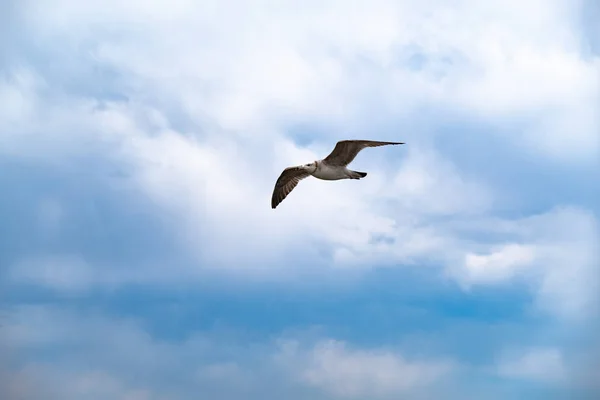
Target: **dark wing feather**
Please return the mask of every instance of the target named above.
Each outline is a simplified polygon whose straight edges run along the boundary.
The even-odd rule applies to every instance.
[[[307,178],[310,174],[304,169],[297,167],[289,167],[283,171],[277,180],[273,191],[271,203],[272,208],[275,209],[288,195],[297,185],[300,180]]]
[[[404,142],[387,142],[381,141],[359,140],[344,140],[342,141],[338,141],[334,149],[323,161],[327,164],[333,166],[345,166],[352,162],[359,152],[363,149],[369,147],[377,147],[387,145],[395,145],[404,144]]]

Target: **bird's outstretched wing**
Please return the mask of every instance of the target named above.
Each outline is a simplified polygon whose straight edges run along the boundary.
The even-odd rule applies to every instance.
[[[305,170],[296,166],[287,168],[283,171],[277,180],[273,191],[271,203],[272,208],[275,209],[288,195],[297,185],[301,180],[306,178],[311,175]]]
[[[323,161],[327,164],[333,166],[345,166],[352,162],[359,152],[363,149],[369,147],[377,147],[387,145],[395,145],[404,144],[404,142],[387,142],[381,141],[359,140],[344,140],[342,141],[338,141],[334,149]]]

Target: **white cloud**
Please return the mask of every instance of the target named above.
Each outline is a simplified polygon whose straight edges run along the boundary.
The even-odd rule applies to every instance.
[[[19,381],[44,391],[48,399],[110,398],[127,399],[195,398],[199,392],[210,398],[238,398],[252,393],[251,398],[277,398],[272,393],[287,393],[292,398],[301,398],[304,390],[311,390],[312,398],[351,397],[379,397],[398,394],[429,392],[457,372],[455,362],[443,359],[407,359],[397,352],[384,349],[360,349],[335,340],[326,339],[315,342],[284,339],[274,341],[250,341],[244,336],[240,342],[219,332],[194,331],[184,340],[160,339],[152,335],[137,321],[113,317],[93,312],[74,312],[63,308],[31,306],[10,309],[3,321],[3,339],[0,349],[9,348],[19,359],[6,376],[20,377]],[[25,399],[36,399],[33,393],[26,392]],[[27,390],[18,388],[15,380],[12,390]],[[43,356],[49,350],[50,358]],[[56,382],[69,382],[68,386]]]
[[[594,310],[598,285],[598,231],[595,216],[577,208],[553,210],[531,218],[491,219],[497,199],[492,182],[477,180],[431,144],[431,133],[414,122],[424,108],[471,121],[483,121],[486,129],[475,135],[498,135],[519,150],[545,157],[559,167],[597,163],[600,90],[599,57],[583,53],[578,23],[580,3],[568,0],[419,2],[380,0],[374,2],[320,1],[298,2],[192,1],[43,1],[15,3],[22,41],[16,63],[3,69],[0,86],[0,154],[25,158],[30,162],[60,164],[96,153],[133,171],[128,184],[138,187],[170,217],[188,251],[201,261],[196,268],[213,268],[244,280],[319,271],[343,274],[335,267],[386,265],[441,265],[450,278],[466,287],[528,280],[538,308],[565,319],[586,317]],[[336,341],[320,343],[308,352],[295,355],[303,383],[336,395],[395,394],[435,382],[453,369],[437,361],[408,361],[395,351],[351,349]],[[107,347],[131,371],[150,369],[164,373],[157,361],[170,368],[207,350],[201,338],[180,346],[155,342],[139,329],[94,319],[72,321],[68,315],[31,312],[6,330],[18,348],[70,342],[92,347],[96,358],[108,364]],[[16,262],[8,271],[13,283],[25,282],[77,293],[102,283],[188,281],[203,272],[177,265],[165,270],[124,271],[93,264],[75,254],[43,254]],[[304,181],[275,213],[268,206],[274,180],[284,167],[324,156],[338,138],[366,137],[407,141],[403,148],[368,150],[356,160],[356,170],[366,163],[369,177],[359,183]],[[149,398],[149,390],[97,371],[67,372],[53,382],[74,378],[73,391],[56,398],[77,398],[103,387],[109,398]],[[561,376],[561,355],[543,350],[508,359],[501,371],[529,377]],[[34,211],[48,234],[57,233],[70,210],[49,199]],[[189,369],[196,379],[240,372],[228,362],[198,366],[196,359]],[[302,124],[319,128],[320,139],[303,148],[293,143],[287,129]],[[427,127],[448,141],[461,132],[443,129],[433,116]],[[122,96],[127,101],[110,101],[109,91]]]
[[[92,263],[78,253],[46,253],[41,255],[32,255],[24,257],[7,267],[2,276],[10,285],[33,285],[46,288],[61,294],[76,296],[88,293],[91,289],[102,288],[112,288],[129,283],[136,283],[153,284],[171,282],[182,282],[180,278],[171,278],[165,273],[164,266],[148,263],[141,265],[126,265],[125,269],[121,263],[112,263],[100,262]]]
[[[426,153],[410,150],[407,165],[400,165],[393,185],[389,186],[386,180],[395,177],[384,170],[371,171],[372,177],[358,185],[354,182],[340,182],[328,183],[312,179],[304,180],[275,212],[269,208],[269,201],[274,182],[282,167],[264,160],[254,160],[242,154],[241,148],[232,141],[223,141],[220,146],[209,143],[204,145],[169,132],[158,139],[137,139],[132,157],[140,157],[139,183],[156,200],[180,213],[184,228],[188,229],[192,246],[203,244],[201,252],[204,262],[224,268],[239,268],[239,260],[242,256],[246,264],[261,265],[271,273],[270,266],[274,267],[292,252],[309,249],[311,240],[319,240],[324,245],[333,247],[334,263],[342,265],[356,263],[366,265],[387,260],[413,262],[443,248],[450,240],[423,219],[438,215],[460,214],[475,215],[488,208],[489,198],[488,190],[480,184],[462,178],[450,162],[431,152]],[[278,142],[273,147],[263,149],[266,158],[280,157],[284,166],[306,162],[325,155],[297,147],[287,141]],[[374,237],[388,237],[388,243],[373,244]],[[227,160],[227,164],[216,168],[220,160]],[[227,252],[225,248],[236,248],[238,252]],[[402,147],[394,150],[401,154],[406,152]],[[380,212],[382,203],[388,212]],[[364,154],[365,158],[378,156]]]
[[[117,399],[128,400],[137,400],[166,399],[166,398],[153,395],[150,390],[132,388],[120,381],[117,377],[104,372],[91,371],[93,372],[84,373],[74,376],[66,376],[69,383],[65,389],[63,394],[73,399],[82,398],[91,398],[101,400]],[[40,371],[40,376],[48,376],[48,371]]]
[[[455,165],[441,154],[429,149],[423,149],[416,145],[409,144],[402,164],[395,174],[392,187],[388,187],[386,191],[382,190],[381,194],[391,201],[406,214],[419,214],[447,216],[464,214],[469,215],[477,215],[489,210],[493,204],[493,193],[487,184],[468,177],[465,172],[457,169]]]
[[[198,374],[201,379],[205,379],[218,380],[220,379],[227,380],[238,377],[239,375],[243,373],[238,365],[234,362],[222,362],[224,363],[209,364],[211,365],[204,366],[199,369]]]
[[[154,339],[137,321],[114,318],[95,312],[83,313],[64,308],[45,306],[22,306],[8,309],[3,320],[2,342],[0,348],[8,347],[19,362],[11,364],[13,374],[29,385],[43,391],[46,399],[142,399],[163,400],[177,398],[193,398],[193,391],[185,392],[195,385],[199,386],[193,372],[196,368],[210,366],[209,356],[215,344],[209,338],[198,335],[182,342],[171,342]],[[38,356],[46,351],[61,350],[53,354],[50,360]],[[186,387],[179,392],[175,381],[185,383]],[[38,400],[32,391],[27,391],[28,395],[25,399]],[[173,370],[180,377],[180,381],[172,380]]]
[[[502,245],[493,244],[489,246],[481,245],[474,246],[486,249],[482,252],[465,251],[462,261],[449,266],[448,273],[464,287],[505,283],[518,278],[528,282],[532,285],[537,308],[566,319],[583,320],[596,312],[599,271],[598,267],[600,258],[598,253],[597,244],[600,239],[597,222],[594,214],[575,208],[558,208],[546,213],[517,220],[497,221],[479,232],[490,234],[502,234],[510,239],[509,243]]]
[[[580,347],[581,350],[575,354],[576,362],[573,364],[578,368],[577,372],[571,375],[575,384],[579,385],[590,390],[593,393],[597,393],[598,389],[600,389],[600,339],[594,334],[597,330],[597,323],[590,331],[591,340],[587,341],[584,345]],[[600,321],[597,317],[594,321]]]
[[[181,226],[182,240],[203,265],[249,277],[290,274],[291,261],[301,254],[316,271],[321,265],[440,264],[462,284],[499,283],[524,275],[533,278],[540,305],[565,315],[587,309],[595,254],[591,243],[598,237],[594,230],[575,226],[595,224],[593,215],[558,222],[549,229],[575,229],[574,236],[553,236],[526,219],[506,219],[509,239],[484,243],[464,237],[462,232],[434,218],[442,217],[465,223],[492,213],[496,196],[492,184],[475,179],[433,148],[423,128],[401,134],[407,145],[399,148],[366,150],[355,162],[373,165],[368,178],[359,183],[304,180],[275,213],[268,204],[275,178],[284,167],[324,156],[338,137],[370,135],[383,139],[400,136],[388,127],[426,106],[486,120],[510,140],[529,143],[532,151],[570,162],[596,159],[597,113],[588,106],[598,99],[598,59],[583,55],[577,31],[579,4],[564,0],[527,2],[506,1],[480,2],[464,0],[449,4],[379,1],[375,3],[308,2],[300,9],[293,3],[249,5],[241,1],[196,3],[189,1],[136,3],[60,1],[23,2],[19,13],[24,28],[60,65],[79,72],[85,87],[100,70],[112,71],[127,102],[92,99],[61,89],[61,77],[35,64],[9,70],[0,87],[0,96],[15,106],[5,109],[1,151],[14,156],[30,156],[35,162],[58,161],[102,150],[107,158],[133,168],[132,184],[137,185]],[[329,128],[318,141],[302,149],[288,138],[286,128],[301,122]],[[47,269],[22,269],[31,280],[64,287],[75,283],[48,278]],[[179,130],[173,107],[193,121]],[[186,280],[199,271],[170,271],[169,275]],[[492,234],[496,228],[480,225],[473,230],[477,236]],[[386,129],[372,134],[375,121],[389,121]],[[327,248],[329,256],[320,255],[315,243]],[[73,271],[88,280],[81,267]],[[512,130],[514,123],[526,130]]]
[[[39,389],[31,384],[31,379],[24,374],[13,371],[6,367],[6,360],[3,353],[1,354],[0,363],[0,395],[2,399],[11,400],[33,400],[41,398]],[[4,349],[0,349],[1,352]]]
[[[303,149],[282,138],[266,147],[249,142],[250,152],[235,138],[213,138],[205,142],[184,136],[164,127],[159,111],[142,107],[132,110],[117,105],[100,110],[82,106],[76,126],[103,126],[103,134],[121,140],[111,156],[135,164],[134,182],[177,220],[184,241],[204,265],[225,271],[233,271],[246,277],[284,277],[294,273],[288,260],[300,255],[319,270],[326,261],[330,267],[435,263],[446,267],[450,275],[465,287],[477,284],[494,284],[525,278],[532,281],[538,305],[549,312],[568,317],[584,315],[593,303],[597,233],[596,221],[593,215],[578,209],[558,209],[536,217],[487,221],[493,205],[493,193],[486,185],[468,178],[438,152],[410,145],[398,148],[366,150],[356,161],[358,170],[362,162],[373,165],[368,180],[329,183],[313,180],[303,181],[280,208],[273,212],[268,205],[274,179],[283,165],[291,165],[318,158],[326,147],[322,143]],[[78,268],[72,272],[51,276],[48,269],[21,268],[14,277],[56,287],[78,283],[61,281],[61,276],[81,277],[84,289],[91,279],[109,284],[139,279],[164,281],[159,270],[146,274],[119,273],[117,277]],[[378,159],[377,150],[383,154],[401,153],[395,172],[371,160]],[[173,268],[168,271],[169,282],[178,276],[185,281],[202,271]],[[159,135],[145,136],[139,120],[151,115]],[[470,235],[482,236],[504,234],[504,240],[467,240]],[[333,258],[318,254],[314,247],[316,241],[330,249]],[[218,159],[228,160],[225,166],[215,169]],[[434,218],[451,217],[450,225]],[[470,225],[470,233],[455,226]],[[390,188],[387,179],[396,179]],[[262,160],[257,146],[266,158]],[[225,249],[237,248],[236,253]]]
[[[456,367],[453,362],[446,360],[407,360],[400,354],[384,349],[369,350],[351,349],[343,342],[332,340],[325,340],[315,344],[313,348],[307,351],[299,348],[298,343],[294,341],[286,341],[281,343],[281,352],[277,358],[280,363],[295,371],[299,380],[309,385],[323,390],[337,397],[366,398],[377,398],[383,396],[397,395],[410,393],[425,387],[431,387],[456,372]]]
[[[85,370],[75,371],[65,370],[54,365],[34,362],[11,374],[11,379],[17,379],[21,381],[19,386],[11,381],[12,391],[5,391],[1,392],[6,400],[38,400],[42,398],[50,400],[58,399],[71,400],[81,399],[108,400],[116,399],[121,400],[166,400],[172,398],[159,392],[136,387],[136,386],[126,382],[115,374],[103,371]]]
[[[77,293],[86,290],[95,282],[95,270],[84,260],[78,256],[70,255],[61,255],[50,257],[32,257],[21,261],[11,266],[7,276],[12,283],[20,283],[35,284],[48,287],[59,291]]]
[[[516,244],[508,244],[489,254],[483,255],[467,253],[465,257],[465,264],[468,281],[478,283],[492,283],[506,280],[514,276],[518,269],[523,268],[527,268],[535,259],[535,250],[532,246],[528,246]]]
[[[100,110],[81,106],[75,126],[102,126],[103,135],[120,144],[110,156],[135,165],[132,184],[139,186],[170,215],[174,216],[190,252],[198,257],[202,265],[250,277],[284,277],[295,273],[288,261],[302,254],[307,263],[326,272],[332,267],[358,265],[438,264],[444,266],[451,276],[463,285],[501,283],[516,278],[531,279],[539,307],[565,317],[584,315],[593,303],[597,233],[596,221],[593,215],[577,208],[551,211],[536,217],[486,222],[493,205],[493,192],[485,185],[468,177],[437,152],[410,145],[396,148],[367,150],[356,161],[358,170],[362,162],[373,165],[368,180],[329,183],[313,180],[304,180],[275,213],[268,205],[274,179],[282,167],[318,158],[327,147],[320,143],[303,149],[284,139],[278,139],[268,145],[259,139],[258,144],[234,138],[212,138],[203,141],[181,135],[165,126],[159,110],[141,106],[132,110],[122,106],[110,106]],[[159,270],[146,274],[126,274],[110,277],[79,268],[73,271],[85,282],[91,280],[113,283],[139,279],[164,281]],[[51,278],[47,269],[23,268],[15,277],[63,288],[68,282],[60,281],[60,274]],[[377,150],[382,154],[401,153],[396,170],[373,161],[378,158]],[[201,272],[174,266],[168,272],[169,282],[178,277],[185,281]],[[151,115],[152,126],[159,134],[144,136],[141,121]],[[490,241],[466,239],[471,235],[482,236],[499,234],[507,239]],[[330,249],[331,258],[318,253],[313,245],[317,242]],[[434,219],[439,216],[452,218],[450,224]],[[470,225],[471,233],[455,227],[462,224]],[[218,160],[228,160],[225,166],[215,168]],[[396,179],[390,188],[387,179]],[[236,253],[225,249],[237,248]],[[304,272],[312,267],[302,266]]]
[[[155,91],[176,99],[198,120],[209,120],[242,136],[267,134],[283,120],[331,121],[346,128],[358,125],[365,129],[373,115],[369,103],[376,99],[379,111],[389,118],[423,104],[436,103],[493,118],[500,126],[506,118],[528,120],[523,132],[503,132],[510,140],[525,141],[533,152],[541,152],[573,163],[582,158],[590,161],[597,153],[598,116],[589,105],[599,102],[598,58],[585,58],[576,32],[580,4],[562,0],[528,2],[504,1],[485,2],[463,1],[447,4],[381,0],[374,3],[356,2],[350,8],[346,2],[304,3],[301,10],[292,2],[284,2],[275,7],[267,3],[249,5],[239,1],[193,3],[188,1],[144,3],[143,10],[116,2],[94,2],[83,5],[71,0],[64,0],[57,15],[55,2],[39,2],[25,14],[30,27],[37,35],[57,34],[73,46],[84,44],[93,52],[96,61],[126,72],[129,78],[144,91]]]
[[[7,106],[3,107],[0,121],[3,135],[0,138],[10,132],[8,129],[11,123],[21,122],[29,117],[32,107],[31,101],[34,94],[35,84],[31,76],[21,73],[13,74],[12,81],[8,81],[6,77],[2,77],[0,81],[0,101]]]
[[[50,198],[45,198],[40,203],[37,211],[40,231],[50,237],[56,235],[60,229],[63,220],[65,216],[65,211],[61,205],[56,199]]]
[[[546,384],[562,384],[567,376],[567,370],[560,350],[553,348],[536,348],[526,350],[520,354],[505,355],[498,366],[498,372],[501,376],[536,381],[540,381]]]

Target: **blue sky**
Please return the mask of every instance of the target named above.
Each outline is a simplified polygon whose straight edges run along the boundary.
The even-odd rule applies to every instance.
[[[369,1],[246,2],[240,1],[36,1],[4,1],[0,6],[0,185],[5,189],[0,197],[0,397],[8,399],[121,399],[125,400],[186,399],[506,399],[593,398],[598,391],[600,344],[598,340],[599,219],[600,34],[592,16],[600,14],[594,1]],[[407,145],[364,150],[351,167],[369,174],[365,180],[330,183],[305,179],[275,211],[269,207],[273,184],[283,168],[325,157],[338,139],[403,140]]]

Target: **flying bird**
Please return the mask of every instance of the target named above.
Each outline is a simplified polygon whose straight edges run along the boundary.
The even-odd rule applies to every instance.
[[[404,144],[404,142],[390,142],[363,140],[344,140],[337,142],[332,152],[325,158],[305,165],[289,167],[284,170],[277,180],[273,192],[271,202],[272,209],[276,208],[289,194],[297,185],[300,181],[310,176],[323,180],[360,179],[366,177],[368,173],[349,170],[345,167],[351,163],[360,151],[368,147],[376,147],[388,145],[395,145]]]

